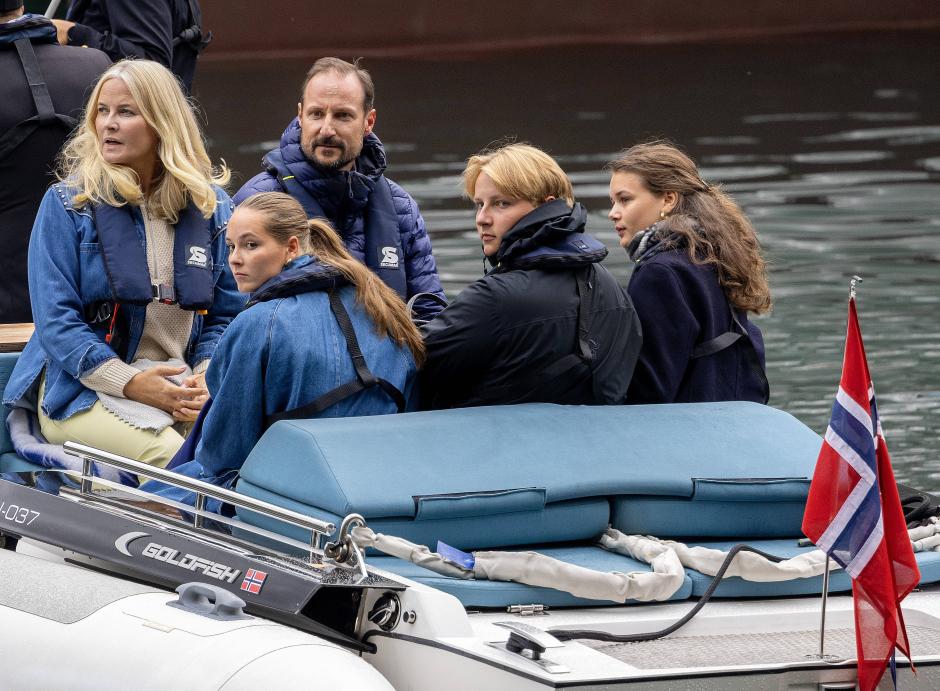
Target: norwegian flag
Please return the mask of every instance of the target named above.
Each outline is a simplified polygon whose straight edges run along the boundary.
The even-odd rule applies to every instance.
[[[858,667],[858,683],[861,691],[869,691],[877,686],[896,648],[910,659],[909,645],[900,605],[903,599],[919,582],[920,576],[908,535],[888,452],[876,408],[873,388],[863,346],[854,298],[850,298],[842,377],[809,492],[802,528],[806,536],[844,568],[852,578]]]
[[[259,594],[264,584],[267,574],[268,573],[251,568],[249,568],[246,573],[245,577],[240,587],[241,590],[249,592],[253,594]]]

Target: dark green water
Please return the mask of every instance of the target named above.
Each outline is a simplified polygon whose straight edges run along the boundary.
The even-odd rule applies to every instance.
[[[452,294],[481,275],[481,257],[469,203],[460,198],[459,175],[466,157],[493,141],[510,135],[548,149],[571,175],[578,199],[591,211],[589,228],[612,249],[606,265],[625,282],[631,270],[606,217],[608,176],[601,168],[619,149],[651,136],[669,136],[697,159],[708,181],[722,183],[753,219],[770,260],[774,313],[758,321],[766,337],[773,406],[787,410],[822,433],[840,377],[849,276],[864,276],[857,300],[879,407],[898,478],[927,488],[940,489],[940,183],[940,35],[905,34],[801,40],[763,45],[606,47],[536,51],[443,61],[372,59],[366,62],[377,83],[378,133],[388,149],[391,175],[413,194],[424,211],[445,288]],[[195,89],[206,111],[214,155],[224,157],[243,180],[258,171],[260,158],[296,111],[297,91],[308,62],[203,63]]]

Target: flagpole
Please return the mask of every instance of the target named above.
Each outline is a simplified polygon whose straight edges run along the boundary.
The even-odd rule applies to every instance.
[[[825,653],[825,627],[829,586],[830,556],[827,552],[823,576],[821,610],[820,638],[818,658],[821,660],[834,662],[840,659],[836,656],[827,656]],[[857,275],[853,275],[850,281],[849,292],[849,297],[850,301],[855,300],[857,285],[863,281],[862,277]]]
[[[828,596],[829,584],[830,557],[827,552],[825,564],[825,569],[823,575],[822,595],[821,618],[819,657],[823,661],[826,657],[824,650],[826,613]]]
[[[822,661],[826,659],[825,648],[825,628],[827,607],[829,586],[830,566],[830,554],[826,553],[825,569],[823,575],[821,614],[819,657]],[[853,275],[850,282],[849,293],[849,299],[854,300],[856,296],[856,292],[857,284],[864,280],[858,275]]]
[[[855,299],[856,295],[856,290],[857,284],[863,282],[863,278],[857,275],[853,275],[850,282],[849,295],[850,300]]]

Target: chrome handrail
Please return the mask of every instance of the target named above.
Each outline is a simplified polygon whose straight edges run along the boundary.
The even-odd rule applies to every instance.
[[[205,515],[204,507],[206,498],[213,498],[235,506],[249,510],[292,526],[311,531],[310,550],[321,550],[321,539],[332,535],[336,528],[334,524],[240,494],[231,490],[226,489],[170,471],[68,440],[64,445],[66,452],[81,459],[83,463],[80,485],[82,494],[90,495],[93,482],[115,487],[115,483],[96,477],[93,473],[92,463],[99,463],[196,493],[196,506],[193,512],[193,527],[203,527]],[[179,503],[169,499],[137,490],[133,494],[144,496],[159,503],[179,509]],[[267,533],[266,537],[271,537],[271,532],[245,524],[242,528],[248,532]],[[285,537],[282,541],[288,544],[296,544],[298,542]]]

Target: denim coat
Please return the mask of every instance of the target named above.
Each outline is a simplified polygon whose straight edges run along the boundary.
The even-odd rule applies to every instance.
[[[117,354],[105,341],[109,323],[89,324],[85,318],[85,307],[112,298],[93,216],[88,207],[73,208],[71,200],[76,192],[60,182],[49,189],[42,200],[31,235],[28,258],[29,283],[35,326],[35,331],[17,362],[4,392],[3,403],[10,407],[26,405],[24,399],[35,394],[41,372],[46,371],[46,386],[41,407],[50,419],[62,420],[91,407],[98,399],[97,393],[81,384],[80,379]],[[212,357],[220,336],[245,302],[236,289],[227,261],[225,230],[233,209],[232,201],[222,189],[216,188],[217,206],[213,216],[205,222],[210,225],[211,255],[215,301],[206,315],[195,314],[191,333],[185,354],[190,367]],[[122,304],[121,311],[129,319],[128,362],[133,360],[143,332],[146,306]],[[139,242],[146,243],[143,219],[138,208],[132,207]]]
[[[178,473],[231,488],[244,461],[264,431],[265,417],[305,405],[327,392],[357,377],[341,330],[331,310],[327,291],[318,278],[324,267],[307,255],[295,260],[251,296],[250,306],[236,317],[223,335],[207,372],[206,381],[212,400],[195,453],[195,460],[174,468]],[[416,364],[409,349],[376,332],[372,320],[356,299],[355,287],[347,285],[337,291],[349,315],[367,365],[375,376],[386,379],[403,393],[409,410],[415,409]],[[317,417],[346,417],[396,413],[398,407],[378,386],[360,392],[327,408]],[[164,486],[161,494],[192,504],[192,494]],[[218,502],[210,502],[209,507],[218,511]]]

